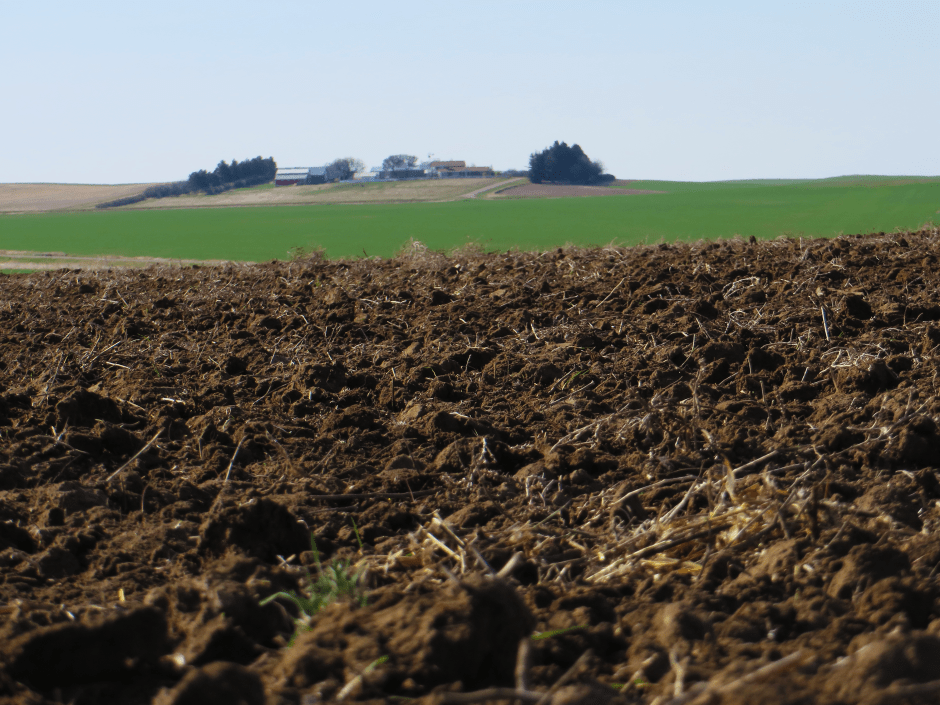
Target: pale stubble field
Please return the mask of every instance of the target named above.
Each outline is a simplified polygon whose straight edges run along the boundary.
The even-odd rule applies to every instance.
[[[190,208],[221,208],[239,206],[302,205],[338,203],[404,203],[449,201],[469,196],[479,191],[488,191],[509,184],[513,179],[483,178],[308,185],[277,187],[272,185],[234,190],[215,195],[196,194],[160,199],[150,199],[121,209],[140,210]],[[98,204],[137,194],[152,184],[98,185],[53,184],[0,184],[0,213],[31,213],[79,210],[92,210]]]
[[[371,203],[407,203],[452,201],[468,195],[480,189],[496,188],[512,180],[496,178],[454,179],[326,184],[238,189],[215,195],[196,194],[173,198],[145,201],[126,208],[136,210],[175,208],[292,205]]]
[[[152,184],[95,185],[74,184],[0,184],[0,213],[34,213],[64,210],[89,210],[99,203],[138,194]]]

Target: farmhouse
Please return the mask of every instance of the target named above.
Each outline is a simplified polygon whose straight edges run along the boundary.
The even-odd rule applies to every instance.
[[[279,168],[276,173],[275,180],[275,186],[281,186],[301,184],[317,184],[326,182],[326,167],[293,167],[289,168]]]
[[[444,178],[467,177],[491,177],[496,174],[491,167],[485,167],[467,166],[465,161],[435,161],[428,165],[430,171],[440,177]]]

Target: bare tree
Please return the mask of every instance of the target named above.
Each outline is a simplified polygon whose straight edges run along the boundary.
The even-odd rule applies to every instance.
[[[396,169],[412,169],[416,168],[417,162],[417,157],[412,155],[399,154],[387,157],[383,162],[382,167],[383,171],[392,171]]]
[[[355,158],[348,157],[335,160],[326,167],[326,177],[327,181],[340,180],[348,180],[356,173],[364,169],[365,165],[363,161]]]

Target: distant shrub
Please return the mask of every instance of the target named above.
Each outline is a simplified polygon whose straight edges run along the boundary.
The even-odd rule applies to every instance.
[[[144,198],[161,198],[184,195],[190,192],[191,190],[187,181],[176,182],[148,187],[143,193]]]
[[[94,207],[101,209],[113,208],[137,203],[147,199],[147,196],[141,194],[126,197],[98,204]]]

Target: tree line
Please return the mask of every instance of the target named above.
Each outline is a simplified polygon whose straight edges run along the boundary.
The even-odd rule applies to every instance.
[[[566,143],[556,141],[552,146],[540,152],[530,155],[528,176],[533,183],[551,182],[584,185],[594,185],[608,183],[616,178],[612,175],[603,173],[604,167],[601,161],[591,161],[579,145],[575,144],[569,147]]]
[[[265,159],[260,156],[240,162],[234,159],[230,165],[222,160],[211,173],[205,170],[193,171],[186,180],[157,185],[149,187],[139,194],[96,205],[100,209],[124,206],[150,199],[156,199],[183,195],[191,193],[202,192],[212,195],[233,189],[254,186],[272,181],[276,174],[277,168],[276,163],[272,157]]]

